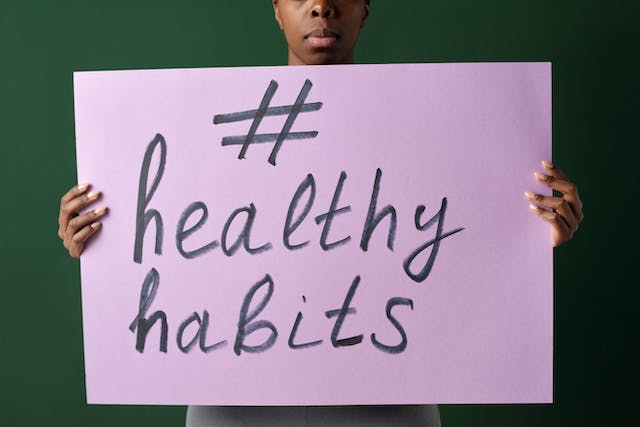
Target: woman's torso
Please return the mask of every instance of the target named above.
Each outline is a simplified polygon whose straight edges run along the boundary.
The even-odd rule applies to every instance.
[[[359,406],[327,407],[236,407],[192,406],[188,407],[186,427],[303,427],[380,427],[384,426],[430,427],[440,427],[439,411],[437,405],[421,405],[417,406]]]

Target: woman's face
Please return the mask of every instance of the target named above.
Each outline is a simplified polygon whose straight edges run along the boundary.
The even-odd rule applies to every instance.
[[[288,56],[290,65],[310,65],[352,63],[354,59],[354,49],[359,33],[369,14],[369,0],[273,0],[275,15],[280,27],[283,31],[289,48]]]

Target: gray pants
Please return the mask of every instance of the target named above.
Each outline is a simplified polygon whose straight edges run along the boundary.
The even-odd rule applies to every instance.
[[[420,406],[357,406],[335,407],[227,407],[205,406],[189,406],[187,412],[186,427],[362,427],[441,427],[437,405],[422,405]]]

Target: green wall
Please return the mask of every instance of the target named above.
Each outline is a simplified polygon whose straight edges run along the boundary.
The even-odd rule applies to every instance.
[[[76,182],[72,93],[72,71],[83,70],[268,65],[285,64],[287,51],[267,0],[186,0],[180,1],[0,0],[0,172],[2,179],[0,234],[2,269],[0,307],[0,426],[178,426],[183,424],[184,407],[150,407],[86,406],[85,399],[78,262],[67,255],[56,234],[59,197]],[[574,240],[555,251],[555,405],[442,406],[443,426],[526,426],[621,425],[626,418],[625,387],[638,354],[631,346],[638,339],[634,319],[637,282],[630,267],[635,199],[631,161],[638,160],[637,95],[636,68],[631,64],[638,51],[637,13],[631,10],[632,1],[556,0],[453,0],[373,0],[371,19],[364,30],[357,54],[357,62],[554,61],[554,161],[579,184],[587,216]]]

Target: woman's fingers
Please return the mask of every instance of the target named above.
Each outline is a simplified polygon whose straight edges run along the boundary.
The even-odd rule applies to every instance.
[[[578,230],[579,223],[574,214],[567,201],[560,197],[544,196],[536,193],[526,192],[525,195],[529,200],[536,205],[558,213],[568,226],[572,234]]]
[[[573,234],[568,225],[557,212],[550,211],[538,206],[530,205],[530,208],[533,213],[552,225],[552,230],[551,235],[553,246],[557,246],[565,242],[571,238]]]
[[[546,173],[535,172],[536,179],[541,183],[561,193],[571,208],[576,219],[580,222],[583,218],[583,214],[582,210],[583,206],[579,196],[577,187],[573,182],[569,181],[563,172],[550,162],[544,160],[542,163]]]
[[[540,183],[561,193],[562,197],[546,196],[529,192],[525,193],[526,197],[533,203],[530,207],[533,213],[550,223],[552,227],[551,232],[552,239],[554,246],[558,246],[571,238],[578,228],[584,216],[582,210],[583,206],[576,185],[568,179],[564,173],[549,161],[543,161],[542,165],[546,173],[535,172],[535,177]]]
[[[70,255],[75,258],[79,258],[81,254],[85,244],[87,240],[101,228],[101,222],[94,222],[84,227],[78,232],[74,234],[69,244],[64,246],[68,249]]]
[[[58,235],[62,240],[64,237],[64,232],[68,223],[70,216],[65,209],[65,207],[70,201],[79,196],[83,194],[89,189],[90,185],[85,183],[73,187],[66,193],[62,196],[60,204],[59,217],[58,221],[59,225]]]
[[[535,172],[534,174],[537,180],[541,183],[566,195],[572,194],[576,194],[577,190],[574,184],[564,179],[559,178],[554,176],[550,174],[546,174],[539,172]]]
[[[67,203],[73,199],[87,191],[90,186],[88,183],[84,183],[75,186],[70,189],[66,194],[62,196],[61,201],[61,206],[65,205]]]
[[[103,206],[99,208],[79,215],[70,220],[64,233],[64,239],[65,246],[69,247],[76,238],[77,234],[88,225],[95,222],[107,213],[107,208]]]
[[[78,186],[63,196],[61,203],[59,217],[59,230],[58,234],[62,238],[72,218],[76,217],[78,212],[97,200],[101,196],[101,192],[93,190],[87,193],[89,187],[86,183],[84,187]]]
[[[61,199],[60,205],[58,234],[72,257],[79,258],[88,239],[102,228],[100,220],[108,211],[105,206],[82,213],[79,212],[89,206],[101,197],[101,192],[94,190],[89,191],[91,187],[90,184],[80,184],[69,190]]]
[[[551,162],[545,160],[541,162],[544,169],[551,175],[555,177],[560,179],[567,180],[567,179],[566,175]]]
[[[86,207],[90,204],[97,200],[101,195],[100,191],[94,190],[86,194],[81,195],[73,199],[64,205],[60,210],[67,216],[74,216],[78,212]]]

